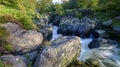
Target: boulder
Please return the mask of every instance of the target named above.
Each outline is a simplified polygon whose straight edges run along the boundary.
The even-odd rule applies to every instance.
[[[115,31],[120,32],[120,26],[114,26],[113,29]]]
[[[40,48],[39,47],[42,42],[43,38],[42,34],[38,32],[35,30],[28,30],[30,31],[25,30],[18,25],[14,23],[7,23],[3,25],[10,34],[10,35],[7,40],[9,41],[7,42],[10,42],[13,47],[13,53],[18,54],[29,52],[38,49],[36,48]]]
[[[116,46],[120,44],[116,42],[116,41],[108,39],[103,39],[99,38],[101,39],[95,39],[91,42],[88,44],[88,46],[90,49],[97,48],[103,48],[101,47],[105,48],[104,47]]]
[[[58,26],[59,26],[60,20],[61,20],[61,16],[56,15],[56,16],[53,15],[52,17],[51,15],[50,22],[52,22],[53,25]]]
[[[49,25],[44,25],[46,26],[43,26],[39,28],[39,32],[41,32],[44,38],[44,41],[50,41],[52,37],[52,35],[53,27]]]
[[[69,64],[74,60],[76,60],[78,55],[79,55],[80,49],[80,38],[79,37],[71,36],[66,36],[64,37],[53,42],[54,43],[50,46],[45,47],[41,52],[35,62],[33,67],[65,67]]]
[[[0,57],[1,62],[2,60],[3,66],[4,67],[4,66],[7,67],[27,67],[27,66],[22,60],[22,58],[21,60],[19,56],[16,56],[9,54],[5,55],[4,55]]]
[[[120,16],[116,16],[115,18],[116,20],[120,20]]]
[[[58,31],[58,33],[65,35],[74,35],[79,36],[83,38],[89,37],[90,36],[90,32],[96,27],[96,25],[95,21],[90,19],[86,17],[85,17],[80,20],[76,18],[70,19],[67,20],[61,23],[60,23]]]
[[[101,24],[104,26],[108,26],[107,27],[111,25],[113,22],[112,20],[107,20],[109,21],[105,21]]]
[[[21,55],[19,55],[20,59],[24,61],[23,62],[27,65],[32,64],[37,57],[38,53],[39,52],[36,51],[28,53]]]
[[[100,38],[108,38],[109,37],[108,33],[104,30],[101,29],[97,30],[96,28],[95,32],[97,32]],[[95,34],[94,33],[94,35],[95,35]]]
[[[49,16],[45,15],[47,16],[45,16],[41,18],[33,19],[34,20],[36,25],[48,25],[48,23],[50,20]]]

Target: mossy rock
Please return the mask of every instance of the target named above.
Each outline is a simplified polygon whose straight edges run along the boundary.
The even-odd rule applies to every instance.
[[[10,53],[12,51],[12,47],[10,43],[8,42],[7,41],[7,37],[9,37],[9,34],[4,27],[1,26],[1,23],[0,25],[0,55],[4,54],[5,53]]]

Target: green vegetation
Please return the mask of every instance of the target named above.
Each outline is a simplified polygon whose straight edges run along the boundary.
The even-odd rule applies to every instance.
[[[37,29],[37,28],[33,22],[33,20],[31,19],[35,18],[36,12],[35,14],[36,6],[36,1],[34,0],[0,0],[0,55],[4,54],[5,53],[10,53],[12,51],[12,47],[10,43],[7,42],[7,37],[9,37],[9,33],[7,32],[5,28],[3,28],[1,24],[8,23],[6,22],[16,23],[20,25],[22,27],[27,30],[36,29]]]
[[[10,43],[8,42],[7,41],[7,37],[9,37],[9,33],[7,32],[5,28],[3,28],[0,24],[0,55],[3,55],[1,54],[8,52],[6,53],[10,53],[12,51],[12,47]]]
[[[34,0],[32,0],[32,2],[29,0],[13,0],[15,1],[11,0],[0,0],[0,9],[1,7],[0,12],[0,23],[5,23],[9,21],[10,22],[18,23],[19,24],[24,28],[28,30],[32,29],[36,29],[35,25],[33,23],[32,18],[34,18],[36,6],[36,2],[35,4]]]
[[[45,12],[49,12],[51,9],[52,4],[52,0],[37,0],[37,9],[41,14]]]
[[[12,65],[5,62],[3,62],[0,58],[0,67],[12,67]]]

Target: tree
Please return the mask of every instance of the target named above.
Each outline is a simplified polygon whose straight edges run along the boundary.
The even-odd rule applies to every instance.
[[[40,12],[45,12],[49,11],[52,4],[52,0],[37,0],[37,7]]]

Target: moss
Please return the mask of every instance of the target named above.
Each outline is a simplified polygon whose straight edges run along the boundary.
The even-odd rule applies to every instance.
[[[33,67],[32,64],[32,63],[31,61],[28,65],[28,67]]]
[[[3,67],[3,63],[0,59],[0,67]]]
[[[7,51],[11,52],[13,49],[12,45],[8,44],[7,43],[4,47],[6,51]]]
[[[26,54],[25,57],[30,60],[30,55]]]
[[[3,28],[0,24],[0,39],[1,39],[5,40],[8,35],[8,33],[5,28]]]
[[[10,43],[8,42],[7,41],[7,37],[9,37],[9,33],[7,32],[5,28],[3,28],[0,24],[0,55],[4,54],[5,53],[10,53],[12,51],[12,47]]]
[[[12,65],[5,62],[3,62],[0,58],[0,67],[12,67]]]

